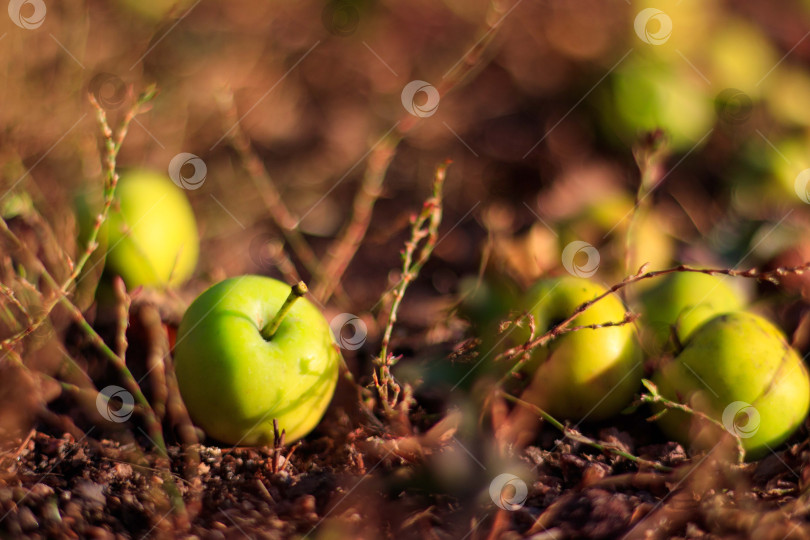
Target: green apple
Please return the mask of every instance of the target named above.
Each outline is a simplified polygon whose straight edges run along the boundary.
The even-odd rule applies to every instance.
[[[224,280],[203,292],[189,307],[180,324],[174,353],[176,373],[181,394],[192,418],[207,434],[225,443],[236,445],[254,445],[271,444],[273,440],[273,419],[278,419],[279,429],[285,429],[287,442],[302,438],[317,425],[330,401],[336,387],[340,354],[328,323],[315,306],[304,298],[291,303],[295,297],[288,285],[270,278],[249,275]]]
[[[706,321],[719,314],[740,310],[745,306],[741,294],[730,286],[731,278],[694,272],[675,272],[664,276],[654,287],[645,291],[641,296],[642,325],[652,334],[649,343],[654,351],[659,352],[668,341],[674,328],[680,342],[684,343],[695,330]]]
[[[714,88],[736,88],[748,94],[755,100],[760,94],[760,85],[779,62],[771,41],[763,33],[758,26],[739,18],[727,17],[714,33],[703,54],[709,65],[709,78]]]
[[[118,3],[130,10],[150,19],[160,19],[170,15],[178,18],[185,14],[192,6],[192,0],[118,0]]]
[[[552,415],[574,420],[597,420],[609,417],[619,412],[629,404],[639,385],[642,374],[641,357],[634,325],[627,325],[580,330],[564,334],[547,345],[534,350],[530,366],[533,372],[530,383],[522,395],[524,399],[546,410]],[[524,309],[534,317],[538,336],[573,314],[578,306],[604,293],[605,289],[600,285],[584,278],[564,277],[539,281],[528,292]],[[618,296],[610,295],[591,306],[572,322],[570,326],[582,326],[622,321],[626,311]]]
[[[759,457],[785,440],[804,420],[810,406],[810,380],[806,366],[795,350],[789,346],[780,330],[763,317],[746,312],[736,312],[717,316],[704,324],[697,330],[679,355],[660,369],[653,378],[663,397],[685,404],[723,423],[726,429],[739,435],[749,457]],[[712,448],[722,433],[717,427],[705,422],[694,421],[686,412],[668,411],[659,419],[663,431],[676,440],[702,448]]]
[[[784,64],[777,67],[765,81],[766,88],[765,97],[769,110],[774,117],[782,124],[789,126],[795,125],[810,126],[810,106],[804,96],[810,95],[810,76],[805,69]]]
[[[610,134],[618,129],[624,140],[635,140],[639,133],[662,128],[669,136],[672,149],[676,152],[684,152],[694,148],[697,143],[706,143],[707,135],[715,120],[713,96],[708,93],[705,82],[687,66],[676,65],[640,58],[627,60],[611,76],[612,84],[609,100],[601,109],[606,123],[605,128]]]
[[[130,289],[140,286],[150,286],[160,288],[180,285],[188,279],[195,269],[199,250],[199,241],[196,221],[191,207],[183,191],[174,184],[165,174],[144,170],[134,170],[122,173],[116,192],[116,197],[101,235],[100,244],[107,247],[107,270],[122,277]]]

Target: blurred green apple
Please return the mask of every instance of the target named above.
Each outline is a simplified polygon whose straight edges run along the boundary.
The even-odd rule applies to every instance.
[[[641,357],[634,325],[627,325],[581,330],[564,334],[545,346],[535,349],[529,367],[532,372],[530,385],[524,390],[523,399],[545,409],[552,415],[574,420],[597,420],[609,417],[619,412],[628,405],[639,385],[642,373],[640,361]],[[564,277],[540,281],[527,292],[523,306],[534,318],[538,335],[544,333],[574,313],[578,306],[604,293],[605,289],[600,285],[584,278]],[[610,295],[594,304],[572,322],[571,326],[590,325],[622,321],[626,311],[618,296]],[[525,340],[529,337],[524,333],[521,337]]]
[[[629,59],[613,74],[610,101],[602,107],[607,132],[613,132],[618,128],[624,139],[634,141],[640,133],[662,128],[669,136],[672,149],[677,152],[691,149],[707,135],[715,120],[713,97],[709,95],[705,82],[688,67],[670,65],[666,63],[640,59]]]
[[[145,170],[135,170],[122,173],[116,192],[116,197],[100,236],[100,251],[106,247],[108,271],[121,276],[130,289],[140,286],[149,286],[161,288],[180,285],[190,277],[196,266],[199,249],[198,231],[193,211],[183,191],[179,188],[164,174]],[[97,214],[100,210],[100,205],[93,205]]]
[[[225,280],[204,291],[189,307],[179,327],[174,353],[176,373],[181,394],[192,418],[207,434],[225,443],[236,445],[260,445],[273,443],[273,419],[278,419],[279,429],[286,429],[286,441],[291,442],[303,437],[317,425],[330,401],[336,386],[340,354],[327,321],[314,305],[302,298],[289,305],[291,287],[271,278],[248,275]],[[272,326],[283,306],[286,312],[273,333]]]
[[[652,344],[654,351],[658,352],[669,341],[673,327],[680,342],[685,343],[689,337],[701,324],[719,314],[741,310],[744,306],[743,296],[729,285],[730,278],[694,272],[676,272],[663,276],[654,287],[643,292],[641,298],[642,325],[652,333]]]
[[[768,182],[768,184],[776,184],[783,189],[781,193],[785,195],[785,199],[798,204],[804,204],[804,200],[797,195],[797,179],[802,172],[810,168],[810,154],[807,149],[810,142],[810,138],[804,136],[777,141],[775,151],[769,153],[771,170],[777,182]],[[807,197],[807,185],[803,196]]]
[[[193,6],[193,0],[118,0],[118,3],[127,9],[134,12],[151,19],[160,19],[172,14],[176,18],[180,17]]]
[[[766,86],[765,97],[769,110],[774,117],[781,123],[789,126],[794,125],[810,126],[810,105],[805,97],[810,94],[810,75],[805,69],[780,64],[765,81]]]
[[[717,316],[704,324],[696,331],[679,355],[660,369],[652,378],[665,398],[685,404],[723,423],[726,429],[739,435],[749,457],[759,457],[785,440],[804,420],[810,406],[810,379],[804,362],[788,344],[780,330],[763,317],[745,312],[737,312]],[[702,448],[710,448],[716,444],[721,433],[717,427],[705,422],[694,421],[686,412],[668,411],[660,419],[661,429],[676,440]]]
[[[778,62],[778,58],[770,41],[757,27],[740,18],[726,18],[713,35],[704,54],[707,55],[710,67],[709,79],[716,88],[735,88],[747,93],[754,100],[759,96],[760,84]]]

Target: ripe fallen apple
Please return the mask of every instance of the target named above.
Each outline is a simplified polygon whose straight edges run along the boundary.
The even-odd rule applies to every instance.
[[[681,343],[685,343],[689,337],[701,324],[719,314],[741,310],[744,306],[741,295],[729,285],[731,278],[694,272],[676,272],[662,277],[660,282],[642,294],[641,298],[643,319],[642,324],[653,333],[650,346],[656,351],[660,350],[671,336],[672,327],[674,328]]]
[[[604,419],[619,412],[628,405],[639,385],[642,374],[640,361],[641,357],[634,325],[627,325],[578,330],[562,335],[545,346],[535,349],[530,366],[533,373],[531,381],[522,398],[546,410],[552,415],[574,420],[587,419],[593,420]],[[605,292],[602,286],[586,279],[570,277],[539,281],[528,293],[524,306],[534,317],[538,335],[544,333],[574,313],[577,307]],[[625,309],[617,295],[611,295],[598,301],[575,319],[570,326],[582,326],[621,321],[625,315]]]
[[[199,250],[199,240],[196,222],[193,211],[184,193],[164,174],[146,170],[132,170],[121,174],[116,191],[115,199],[99,235],[99,254],[106,252],[106,270],[122,277],[130,289],[142,286],[162,288],[181,285],[190,277],[196,266]],[[80,241],[83,246],[95,218],[103,210],[99,197],[82,196],[77,201],[77,209],[82,230]],[[93,266],[98,258],[91,260]]]
[[[314,305],[302,297],[306,290],[302,283],[291,288],[282,282],[266,277],[248,275],[227,279],[207,289],[189,307],[179,327],[174,355],[176,373],[181,394],[193,420],[211,436],[225,443],[236,445],[261,445],[273,442],[273,419],[278,419],[279,429],[286,429],[286,441],[290,442],[303,437],[317,425],[330,401],[336,387],[340,354],[327,321]]]
[[[653,381],[665,398],[685,404],[723,423],[727,429],[739,434],[749,457],[759,457],[785,440],[804,421],[810,406],[810,379],[804,362],[785,340],[781,331],[763,317],[745,312],[718,315],[697,329],[680,354],[655,374]],[[660,425],[668,435],[681,442],[704,448],[712,448],[721,434],[716,426],[693,420],[686,412],[668,411],[660,419]]]

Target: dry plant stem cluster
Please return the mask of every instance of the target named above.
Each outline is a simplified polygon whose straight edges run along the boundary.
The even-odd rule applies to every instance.
[[[107,217],[114,198],[118,177],[116,170],[116,159],[131,121],[157,93],[151,88],[140,96],[126,115],[118,131],[114,132],[108,124],[105,112],[92,95],[88,97],[95,111],[103,135],[106,152],[104,160],[105,170],[104,208],[97,218],[89,237],[87,247],[73,267],[71,274],[63,284],[59,285],[40,261],[37,266],[45,283],[57,296],[47,303],[42,315],[31,322],[27,328],[0,343],[0,348],[8,351],[23,338],[32,333],[47,320],[50,313],[58,302],[69,311],[80,328],[88,337],[92,343],[116,369],[137,403],[136,409],[143,415],[150,438],[156,446],[159,455],[167,467],[169,458],[159,419],[126,364],[124,358],[110,348],[86,320],[81,312],[67,296],[69,290],[98,245],[98,235]],[[162,471],[164,489],[169,497],[175,514],[185,521],[186,512],[181,495],[168,468]],[[4,220],[0,219],[0,229],[19,249],[28,249],[9,228]],[[119,321],[116,347],[121,351],[125,351],[125,338],[121,338],[121,326],[127,323]],[[83,372],[69,355],[64,355],[69,367],[73,372]],[[64,390],[76,391],[78,387],[74,388],[66,384],[59,383]]]
[[[388,319],[383,335],[380,354],[375,360],[379,372],[374,374],[374,383],[386,414],[393,415],[399,402],[401,388],[392,375],[390,369],[398,360],[389,353],[390,341],[400,305],[408,286],[418,275],[424,265],[429,259],[438,239],[438,230],[442,217],[442,191],[449,162],[446,162],[437,167],[434,179],[432,195],[425,202],[420,213],[411,219],[411,235],[402,254],[403,259],[402,274],[392,293],[393,297]],[[409,399],[403,399],[402,403],[407,408]]]
[[[153,86],[146,91],[140,95],[134,105],[126,114],[118,131],[114,134],[107,121],[105,111],[98,103],[92,93],[88,94],[90,102],[96,111],[96,115],[104,137],[105,150],[104,161],[105,182],[104,193],[104,203],[101,213],[97,216],[88,238],[86,248],[72,268],[71,273],[62,285],[58,285],[43,266],[42,274],[48,285],[56,290],[55,298],[46,305],[39,317],[32,321],[27,328],[0,343],[0,347],[12,346],[38,329],[47,319],[56,304],[61,302],[72,312],[75,308],[67,297],[69,290],[98,246],[98,238],[102,225],[106,220],[113,201],[118,180],[118,175],[115,168],[116,159],[128,131],[128,127],[135,116],[144,110],[145,106],[158,94]],[[14,236],[3,223],[4,232],[8,235]],[[12,240],[17,245],[23,246],[15,236]]]
[[[640,402],[652,404],[655,403],[662,405],[665,409],[653,416],[651,420],[666,414],[667,409],[682,411],[695,417],[703,421],[713,425],[723,432],[727,433],[734,438],[737,449],[738,457],[738,464],[742,464],[745,459],[745,450],[743,446],[741,437],[727,430],[722,422],[715,420],[704,413],[693,409],[687,405],[669,400],[660,394],[656,385],[649,380],[643,379],[642,383],[649,392],[649,394],[642,394],[639,399]]]
[[[291,463],[291,459],[294,453],[301,444],[299,440],[285,455],[285,446],[286,430],[279,431],[278,421],[274,417],[273,422],[274,437],[272,453],[271,470],[274,474],[284,470]]]

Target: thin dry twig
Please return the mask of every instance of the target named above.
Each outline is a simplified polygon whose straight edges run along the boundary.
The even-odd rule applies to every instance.
[[[392,375],[390,370],[397,360],[388,350],[399,307],[409,284],[416,278],[424,265],[429,260],[438,238],[438,230],[442,217],[442,192],[449,160],[437,167],[434,178],[432,196],[426,200],[420,213],[412,218],[411,235],[404,248],[402,272],[399,282],[393,291],[393,299],[383,336],[380,354],[375,362],[379,369],[378,373],[374,372],[374,383],[387,414],[392,414],[399,401],[401,388]]]
[[[128,346],[126,332],[129,325],[129,317],[130,313],[131,299],[127,292],[123,279],[119,276],[115,276],[113,282],[113,286],[117,302],[117,314],[116,337],[115,343],[116,347],[115,351],[118,357],[125,359]]]
[[[399,130],[388,134],[376,146],[369,157],[361,185],[353,201],[351,218],[329,251],[324,266],[324,270],[313,291],[313,295],[322,302],[327,302],[339,285],[341,279],[363,240],[369,227],[374,206],[381,193],[384,179],[391,162],[396,154],[396,150],[405,133],[403,125],[409,128],[414,123],[401,121]]]
[[[645,403],[661,405],[666,408],[655,416],[656,417],[666,413],[666,409],[677,410],[688,414],[715,426],[724,433],[727,433],[733,437],[736,444],[738,455],[738,464],[742,464],[745,459],[745,450],[740,436],[728,430],[723,423],[715,419],[700,411],[694,409],[685,404],[672,401],[661,395],[656,385],[647,379],[642,379],[642,383],[650,393],[641,395],[639,401]]]
[[[27,325],[31,325],[33,321],[27,309],[23,305],[15,294],[14,290],[4,284],[0,283],[0,294],[2,294],[9,299],[9,302],[20,311],[21,314],[25,317]]]
[[[647,466],[663,472],[669,472],[674,469],[657,462],[644,459],[623,450],[619,447],[610,443],[600,442],[584,435],[577,430],[562,423],[543,409],[536,405],[501,391],[497,394],[507,400],[529,409],[537,414],[563,433],[570,440],[584,444],[602,452],[616,455],[629,460],[641,466]]]
[[[169,354],[169,347],[168,338],[157,307],[150,304],[141,304],[137,312],[147,335],[148,350],[146,361],[146,368],[151,380],[152,406],[158,421],[162,423],[166,410],[166,405],[168,398],[168,390],[166,381],[164,360]]]
[[[297,221],[285,204],[279,191],[268,170],[253,149],[249,138],[238,120],[238,115],[232,92],[228,90],[221,93],[218,100],[225,121],[230,125],[227,137],[231,146],[235,151],[268,210],[271,218],[294,253],[313,278],[319,280],[323,279],[321,264],[307,240],[297,227]],[[287,273],[294,267],[287,257],[284,252],[282,262]]]
[[[635,237],[635,230],[638,214],[641,209],[642,203],[652,191],[656,188],[663,178],[663,165],[669,153],[669,148],[664,131],[657,130],[644,137],[633,149],[633,156],[640,173],[640,181],[635,197],[634,206],[625,237],[625,273],[632,272],[631,265],[635,259],[633,249]]]

